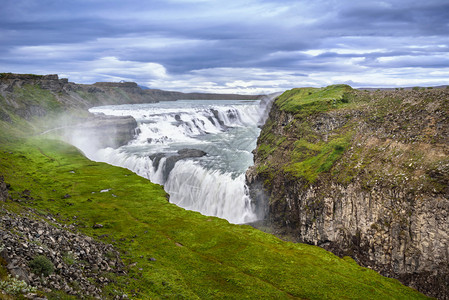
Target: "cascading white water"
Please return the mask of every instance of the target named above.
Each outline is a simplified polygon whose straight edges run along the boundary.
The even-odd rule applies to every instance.
[[[149,104],[109,106],[90,108],[91,113],[101,113],[120,116],[131,115],[137,120],[139,128],[135,140],[117,149],[108,148],[85,154],[92,159],[127,168],[155,183],[163,184],[170,197],[170,201],[186,209],[198,211],[203,214],[224,218],[233,223],[245,223],[257,220],[249,197],[244,174],[247,168],[253,163],[251,151],[255,148],[257,137],[260,131],[257,126],[260,113],[259,101],[200,101],[184,100]]]

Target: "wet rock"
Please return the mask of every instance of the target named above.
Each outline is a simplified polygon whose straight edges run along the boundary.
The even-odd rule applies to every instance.
[[[163,171],[162,173],[164,182],[166,181],[171,171],[174,167],[177,162],[184,159],[193,158],[198,158],[207,155],[207,153],[201,150],[197,149],[190,149],[186,148],[184,149],[178,150],[176,154],[170,153],[157,153],[149,156],[153,162],[153,166],[158,170],[160,162],[162,158],[166,158]]]
[[[182,149],[177,151],[179,158],[179,159],[192,158],[205,156],[207,153],[201,150],[195,149]]]
[[[160,160],[166,156],[166,154],[164,153],[155,153],[157,154],[153,154],[149,156],[153,163],[153,167],[156,169],[158,169],[160,161],[162,161]]]
[[[213,109],[211,109],[212,112],[216,121],[217,121],[222,128],[226,128],[228,127],[224,124],[219,115],[219,112],[217,110]],[[210,119],[214,124],[216,123],[212,120],[214,119]]]

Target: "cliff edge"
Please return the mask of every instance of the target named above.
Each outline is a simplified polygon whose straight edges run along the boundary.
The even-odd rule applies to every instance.
[[[444,299],[449,299],[449,251],[449,89],[422,89],[383,91],[357,91],[346,85],[337,85],[319,89],[304,88],[287,91],[276,99],[258,140],[255,152],[255,164],[247,173],[247,180],[258,207],[266,216],[261,226],[285,238],[320,246],[340,256],[350,256],[363,266],[370,267],[389,277],[394,277],[428,295]]]
[[[171,101],[183,99],[198,100],[226,100],[245,99],[252,100],[261,98],[256,95],[185,93],[155,89],[149,89],[143,90],[135,82],[99,82],[92,84],[77,84],[69,81],[65,78],[60,79],[57,74],[47,75],[21,74],[6,73],[0,73],[0,97],[4,98],[8,100],[8,105],[14,107],[16,111],[22,114],[21,117],[29,118],[33,116],[41,116],[45,115],[47,111],[54,110],[61,107],[86,109],[96,106],[106,105],[125,104],[153,103],[161,101]],[[53,106],[46,108],[38,107],[40,103],[50,97],[54,98],[52,102]],[[30,93],[36,92],[37,89],[42,93],[37,97],[28,97]],[[26,105],[21,101],[17,101],[26,99]]]
[[[95,116],[87,112],[88,109],[95,106],[125,104],[155,103],[161,101],[172,101],[182,99],[207,100],[238,99],[258,99],[259,96],[250,95],[185,93],[151,89],[143,90],[135,82],[100,82],[90,85],[73,83],[64,78],[60,79],[57,74],[45,75],[0,73],[0,120],[12,124],[25,121],[33,124],[29,130],[35,134],[39,134],[43,132],[51,132],[64,136],[73,143],[73,138],[93,141],[101,147],[117,147],[125,144],[134,138],[137,122],[131,116],[117,117]]]

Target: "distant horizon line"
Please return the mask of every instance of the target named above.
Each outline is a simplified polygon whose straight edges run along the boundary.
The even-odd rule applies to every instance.
[[[205,94],[219,94],[257,96],[268,95],[286,91],[287,90],[295,88],[320,88],[331,85],[340,84],[345,84],[352,87],[353,89],[362,90],[399,90],[397,89],[409,90],[419,88],[424,88],[429,89],[449,88],[449,85],[418,85],[396,86],[381,85],[368,87],[355,87],[349,83],[336,83],[327,85],[319,86],[318,85],[314,86],[310,85],[306,86],[294,86],[290,88],[285,89],[281,89],[275,92],[269,93],[250,93],[246,94],[226,92],[225,93],[221,92],[191,91],[172,90],[156,87],[148,87],[148,86],[135,81],[119,80],[121,81],[98,81],[91,83],[87,83],[71,82],[66,76],[62,77],[58,74],[44,74],[24,73],[4,72],[0,72],[0,81],[4,75],[9,75],[28,76],[33,77],[33,76],[45,78],[43,77],[48,77],[48,80],[66,80],[70,83],[85,85],[92,85],[104,83],[128,84],[133,83],[138,87],[143,90],[158,90],[172,92],[176,92],[190,94],[194,93]]]

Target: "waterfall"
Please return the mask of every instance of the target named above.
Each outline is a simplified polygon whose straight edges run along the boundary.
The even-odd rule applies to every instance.
[[[190,160],[186,160],[177,163],[165,185],[165,189],[170,195],[170,200],[179,206],[188,209],[198,211],[206,215],[217,216],[228,220],[233,223],[243,223],[255,221],[257,217],[252,210],[251,203],[245,183],[245,177],[243,173],[236,178],[232,178],[231,174],[207,170]]]
[[[93,113],[120,116],[132,115],[138,123],[136,138],[127,145],[117,149],[107,148],[85,154],[91,159],[127,168],[155,183],[162,184],[170,197],[170,201],[183,208],[200,212],[205,215],[221,217],[233,223],[247,223],[259,219],[254,211],[245,182],[245,171],[254,161],[251,151],[255,148],[258,135],[261,112],[260,101],[233,101],[229,100],[213,101],[204,101],[183,100],[148,104],[123,105],[96,107],[89,110]]]

